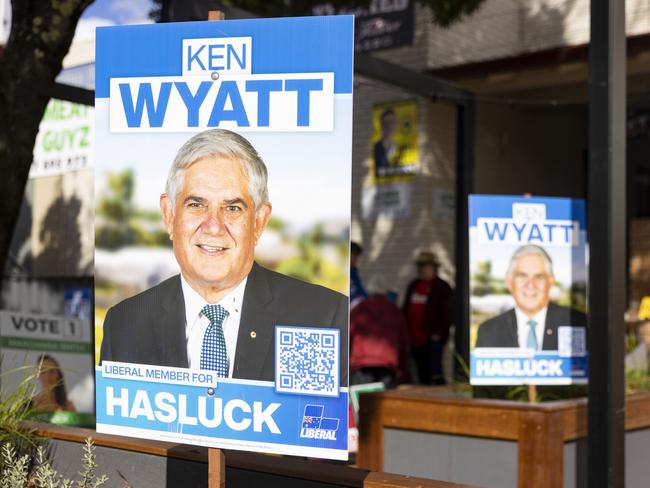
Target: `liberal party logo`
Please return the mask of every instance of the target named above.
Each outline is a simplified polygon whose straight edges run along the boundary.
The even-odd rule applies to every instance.
[[[306,405],[305,407],[300,435],[301,438],[336,440],[336,434],[339,424],[339,419],[323,417],[324,406],[319,405]]]

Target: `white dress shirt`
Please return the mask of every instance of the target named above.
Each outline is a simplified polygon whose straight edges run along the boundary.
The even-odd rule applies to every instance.
[[[544,338],[545,321],[547,313],[548,307],[543,308],[540,312],[531,317],[526,314],[517,307],[515,307],[515,310],[517,322],[517,327],[518,343],[520,348],[528,348],[528,337],[530,328],[528,324],[528,320],[533,320],[536,322],[535,331],[537,342],[537,350],[542,350]]]
[[[187,352],[189,368],[194,369],[200,369],[200,358],[204,335],[209,325],[209,319],[200,313],[207,303],[204,298],[191,287],[181,274],[181,281],[185,304]],[[228,359],[228,377],[232,377],[243,300],[247,276],[236,288],[217,303],[226,309],[229,313],[222,324]]]

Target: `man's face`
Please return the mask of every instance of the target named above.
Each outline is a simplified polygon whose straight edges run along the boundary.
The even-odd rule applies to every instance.
[[[436,268],[433,264],[425,263],[417,263],[418,278],[422,280],[433,280],[436,276]]]
[[[512,272],[506,275],[506,285],[513,297],[518,307],[529,316],[534,315],[543,309],[549,303],[549,292],[554,283],[553,277],[547,273],[544,257],[537,255],[529,255],[521,257],[516,260]]]
[[[254,260],[254,248],[271,214],[271,206],[267,203],[262,204],[257,212],[248,188],[248,179],[242,164],[236,160],[217,157],[207,157],[197,161],[185,171],[182,185],[173,209],[170,197],[162,194],[160,203],[164,223],[173,243],[174,253],[184,277],[190,285],[209,302],[213,303],[219,300],[238,285],[250,271]]]

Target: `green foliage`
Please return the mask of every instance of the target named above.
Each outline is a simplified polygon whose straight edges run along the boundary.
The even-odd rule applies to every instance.
[[[23,422],[33,416],[32,401],[35,395],[35,375],[31,366],[26,366],[3,373],[0,377],[0,384],[6,384],[6,378],[11,375],[22,374],[24,375],[19,384],[12,391],[3,386],[0,390],[0,445],[11,444],[22,450],[35,447],[39,439],[34,433],[23,426]]]
[[[32,478],[36,486],[41,487],[54,488],[60,486],[70,486],[71,483],[61,480],[60,477],[56,471],[51,465],[42,447],[38,447],[36,455],[36,466]]]
[[[476,272],[472,274],[472,295],[477,296],[482,296],[493,293],[494,287],[493,285],[494,279],[491,273],[492,271],[491,261],[487,260],[488,261],[482,261],[478,263]]]
[[[453,24],[474,13],[480,6],[484,0],[419,0],[420,4],[427,6],[431,8],[434,22],[442,27],[448,27]]]
[[[96,244],[98,248],[115,249],[127,245],[134,244],[136,240],[136,233],[129,223],[134,213],[132,201],[135,183],[133,170],[128,169],[118,173],[111,173],[107,174],[105,193],[99,197],[97,207],[97,215],[100,221],[97,226],[96,237]]]
[[[37,447],[34,464],[29,454],[20,455],[12,443],[6,443],[2,446],[0,457],[2,468],[0,472],[0,488],[21,488],[25,487],[52,488],[70,488],[74,486],[78,488],[97,488],[103,485],[109,478],[105,475],[96,477],[96,470],[97,466],[92,439],[88,438],[85,443],[82,462],[83,468],[79,474],[80,479],[76,481],[62,478],[52,466],[42,446]]]
[[[483,296],[491,294],[505,294],[509,293],[502,278],[495,278],[492,274],[492,265],[491,261],[487,260],[478,262],[476,271],[472,275],[472,288],[471,293],[475,296]]]
[[[274,269],[281,273],[305,281],[325,286],[343,293],[348,293],[348,277],[340,265],[331,262],[324,258],[322,251],[324,244],[329,244],[328,240],[324,233],[322,225],[318,224],[308,233],[300,237],[297,242],[299,250],[298,256],[281,261]],[[347,255],[347,243],[346,245],[345,255]]]
[[[636,367],[636,368],[626,368],[625,377],[626,392],[630,393],[650,391],[650,358],[645,368],[646,369]],[[626,355],[634,351],[642,344],[642,340],[634,333],[625,334],[624,343]]]
[[[96,456],[94,452],[94,446],[90,437],[86,441],[84,448],[83,461],[83,467],[82,472],[80,472],[81,479],[78,484],[79,488],[96,488],[104,484],[108,479],[107,475],[103,475],[98,478],[96,476],[96,470],[97,466],[96,461]]]
[[[0,476],[0,488],[18,488],[26,485],[28,477],[29,466],[30,462],[27,454],[19,456],[11,443],[5,443],[2,447],[2,470]]]
[[[107,190],[105,194],[100,197],[97,208],[98,214],[112,221],[120,223],[126,222],[132,217],[133,213],[132,199],[135,185],[133,169],[128,169],[118,173],[109,173],[107,176]]]
[[[287,229],[287,225],[284,221],[277,217],[273,216],[272,215],[267,224],[267,228],[271,230],[273,230],[282,233]]]
[[[559,305],[570,307],[583,313],[587,313],[586,290],[586,282],[574,282],[568,291],[564,289],[556,282],[556,286],[560,287],[562,293],[562,297],[558,302]]]
[[[529,402],[529,392],[527,384],[517,386],[472,386],[472,398],[484,398],[525,402]],[[587,385],[566,385],[552,386],[538,385],[536,389],[537,394],[536,399],[537,402],[545,402],[581,398],[587,396]]]
[[[626,354],[631,352],[635,349],[637,348],[640,343],[639,338],[634,334],[626,334],[624,339],[624,343],[625,349]]]
[[[626,370],[625,376],[626,393],[633,393],[650,391],[650,362],[646,370],[632,369]]]
[[[99,198],[97,208],[98,219],[95,240],[98,248],[115,250],[122,247],[136,245],[160,247],[171,247],[171,242],[161,222],[160,212],[140,209],[134,206],[133,199],[135,188],[135,180],[132,168],[118,173],[108,173],[106,181],[106,190]]]

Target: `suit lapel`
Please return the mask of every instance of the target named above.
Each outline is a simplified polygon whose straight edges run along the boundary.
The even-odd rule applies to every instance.
[[[155,337],[160,339],[155,346],[159,349],[158,356],[162,359],[161,363],[170,366],[187,368],[189,364],[187,356],[187,349],[185,308],[183,294],[179,275],[170,281],[170,285],[161,291],[161,301],[158,314],[155,318],[154,328],[158,332]]]
[[[503,341],[504,347],[519,347],[519,344],[517,328],[517,319],[515,309],[511,309],[506,316],[507,326],[504,332],[505,336]]]
[[[557,350],[557,335],[558,317],[556,317],[556,309],[554,303],[549,303],[547,310],[545,322],[543,343],[542,350]]]
[[[248,378],[272,380],[270,377],[264,378],[263,370],[267,357],[271,353],[274,340],[274,332],[275,316],[269,307],[273,297],[264,269],[254,263],[246,285],[242,308],[242,312],[239,329],[233,373],[233,378]]]

